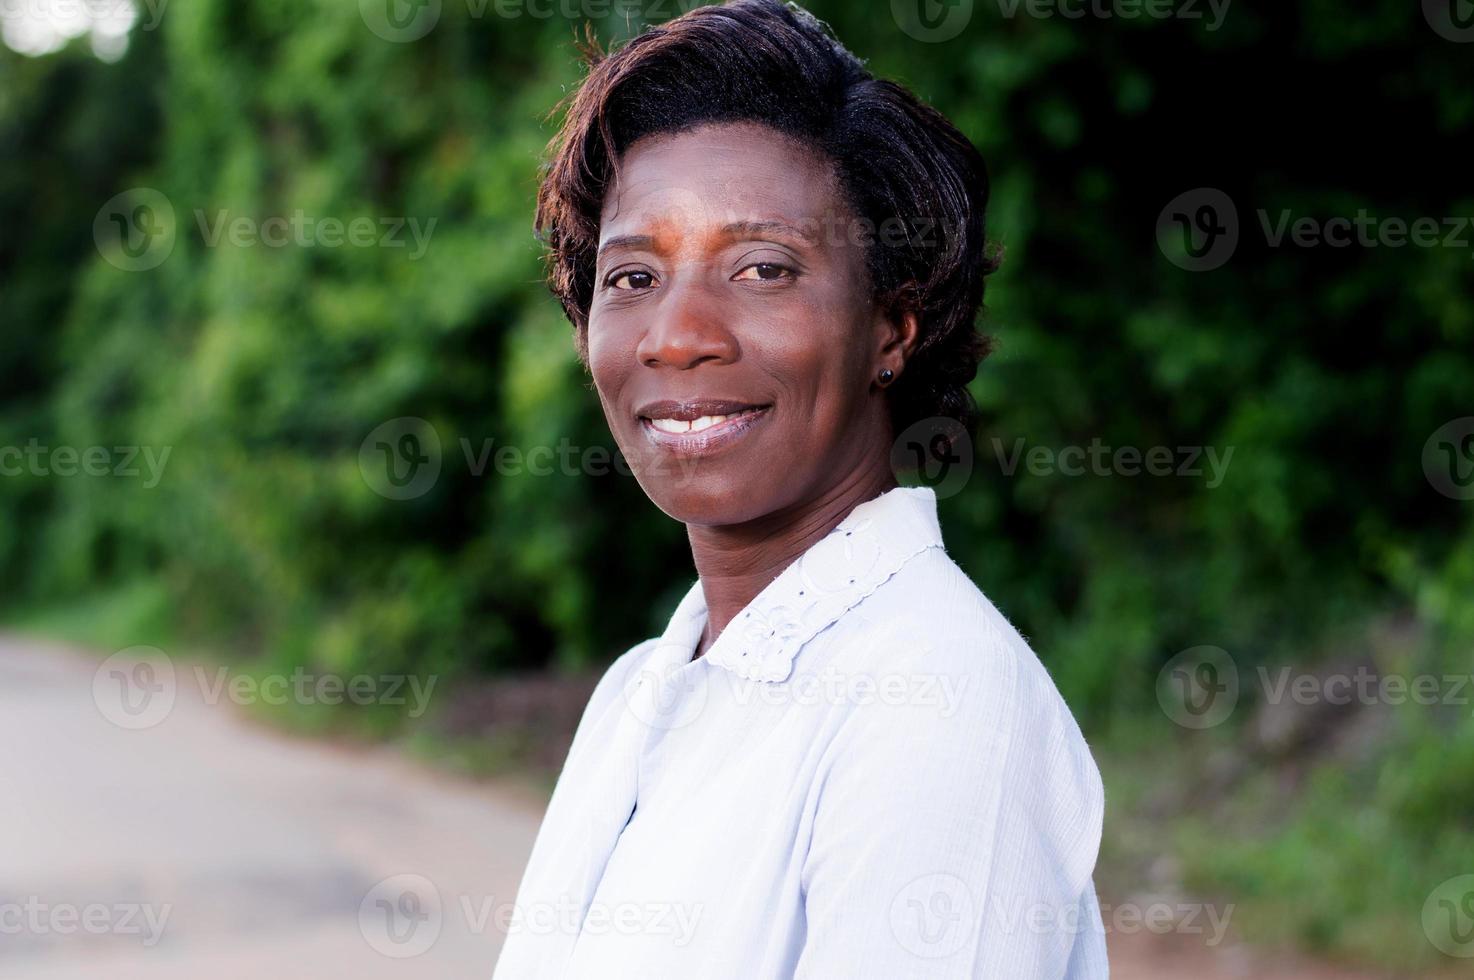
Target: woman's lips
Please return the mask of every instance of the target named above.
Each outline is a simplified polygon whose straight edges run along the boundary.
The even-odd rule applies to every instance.
[[[637,413],[639,422],[648,440],[656,447],[683,456],[708,455],[725,448],[741,438],[766,419],[772,407],[722,400],[704,400],[688,402],[661,402],[644,406]]]

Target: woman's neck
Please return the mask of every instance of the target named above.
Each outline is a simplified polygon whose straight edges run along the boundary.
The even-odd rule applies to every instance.
[[[897,486],[889,466],[863,473],[830,488],[814,498],[741,525],[713,526],[688,525],[688,536],[707,607],[707,624],[694,655],[699,657],[709,649],[730,621],[788,566],[835,528],[855,507]]]

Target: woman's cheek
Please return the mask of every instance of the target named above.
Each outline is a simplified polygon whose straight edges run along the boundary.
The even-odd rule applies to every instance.
[[[587,345],[589,369],[601,397],[611,397],[618,389],[625,370],[621,366],[621,353],[614,334],[609,329],[602,329],[591,315],[587,337]],[[631,354],[624,352],[623,357],[627,359]]]

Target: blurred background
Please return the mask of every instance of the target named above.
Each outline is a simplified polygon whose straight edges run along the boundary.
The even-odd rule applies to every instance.
[[[684,0],[0,0],[0,922],[0,972],[9,977],[488,976],[541,808],[594,679],[611,658],[659,629],[694,577],[683,531],[650,506],[618,459],[559,309],[543,290],[530,213],[553,109],[580,76],[575,41],[587,25],[611,43],[694,6]],[[810,5],[880,75],[902,79],[949,116],[981,147],[995,180],[990,233],[1006,252],[982,322],[999,344],[973,384],[983,421],[972,443],[919,476],[937,487],[948,550],[1032,642],[1084,727],[1107,781],[1108,816],[1098,879],[1117,977],[1474,976],[1474,185],[1469,182],[1474,10],[1466,0],[1250,3],[1239,0],[816,0]]]

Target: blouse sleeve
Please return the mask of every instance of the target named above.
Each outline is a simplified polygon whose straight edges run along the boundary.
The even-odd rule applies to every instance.
[[[806,935],[795,980],[873,980],[995,978],[1095,980],[1108,976],[1103,933],[1091,878],[1102,831],[1103,793],[1098,772],[1078,728],[1043,667],[1027,648],[985,649],[975,642],[909,658],[902,672],[908,697],[855,705],[830,746],[803,871]]]

